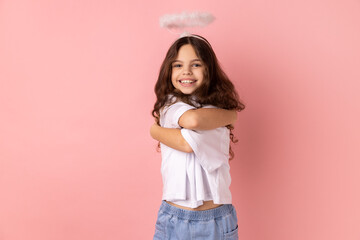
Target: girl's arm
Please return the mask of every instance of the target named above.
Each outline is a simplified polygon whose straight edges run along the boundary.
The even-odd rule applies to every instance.
[[[156,140],[157,140],[171,148],[188,153],[193,152],[192,148],[190,146],[183,137],[181,133],[180,129],[170,128],[164,128],[160,126],[156,123],[154,123],[151,128],[150,131],[151,136]]]
[[[181,127],[193,130],[209,130],[225,126],[230,124],[234,124],[237,119],[237,110],[229,110],[217,108],[200,108],[198,109],[188,110],[181,116],[179,120],[179,124]]]

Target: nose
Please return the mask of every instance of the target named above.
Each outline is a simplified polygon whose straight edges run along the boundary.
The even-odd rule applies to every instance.
[[[183,70],[183,75],[191,75],[192,74],[190,68],[191,67],[184,67]]]

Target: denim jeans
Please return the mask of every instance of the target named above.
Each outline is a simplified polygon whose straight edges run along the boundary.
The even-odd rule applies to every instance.
[[[155,232],[153,240],[238,240],[238,227],[236,210],[232,204],[225,204],[217,208],[201,211],[194,211],[181,209],[167,203],[163,200],[158,212],[158,216],[155,227]]]

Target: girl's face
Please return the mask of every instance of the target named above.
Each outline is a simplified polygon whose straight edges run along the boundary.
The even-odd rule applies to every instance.
[[[190,44],[186,44],[181,47],[178,52],[177,58],[175,60],[172,64],[172,75],[171,77],[173,86],[184,94],[190,94],[194,92],[203,82],[204,74],[205,67],[203,63],[196,54],[195,50]]]

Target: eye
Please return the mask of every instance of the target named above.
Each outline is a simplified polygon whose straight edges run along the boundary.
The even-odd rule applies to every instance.
[[[201,67],[201,64],[197,63],[193,64],[194,67]]]
[[[181,67],[181,64],[175,64],[174,63],[173,68],[176,68]]]

